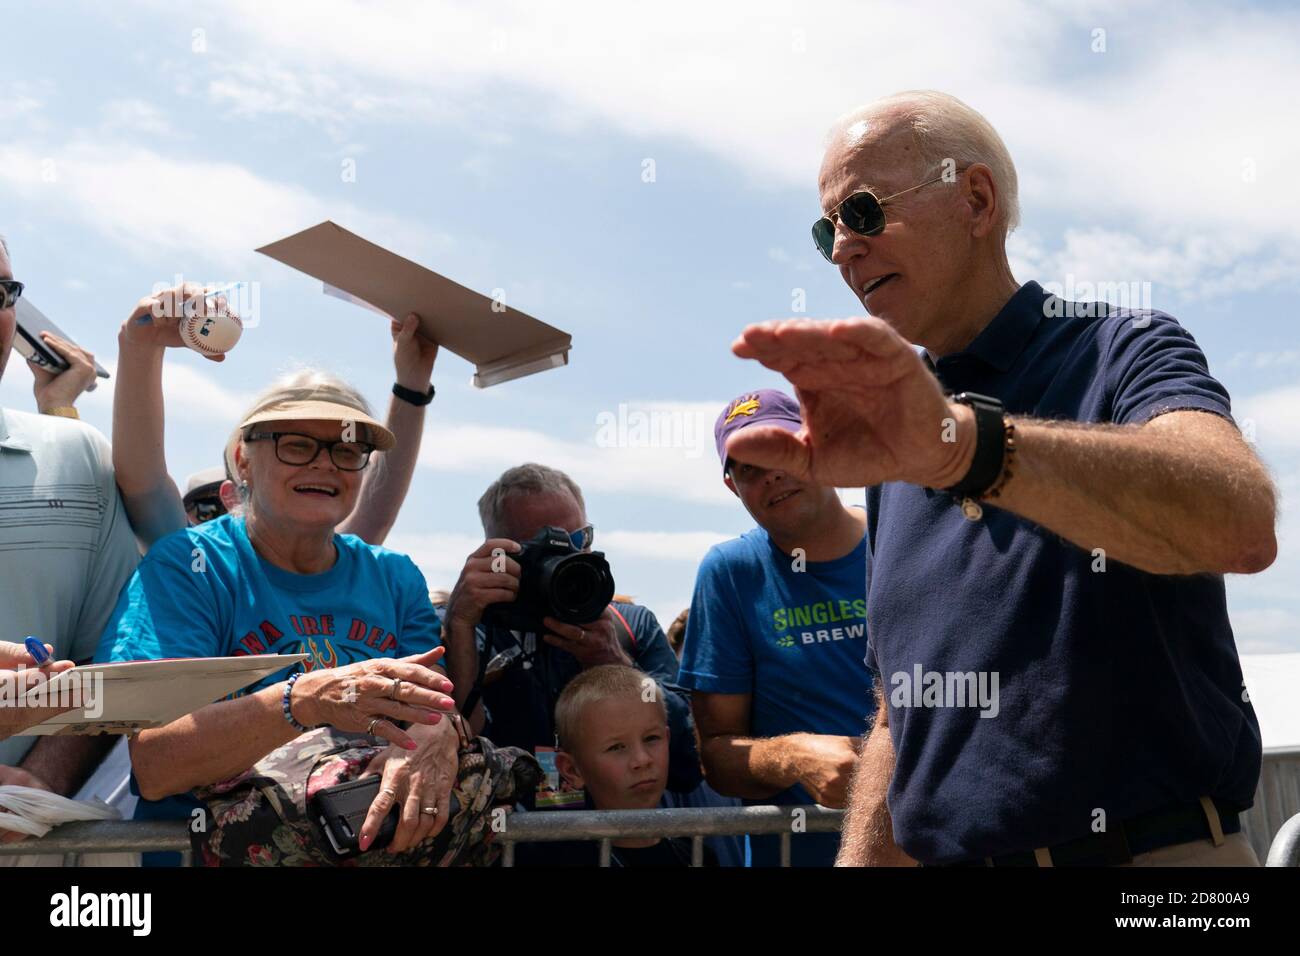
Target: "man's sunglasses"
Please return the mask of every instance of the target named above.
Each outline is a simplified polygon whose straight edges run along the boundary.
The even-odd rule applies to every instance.
[[[227,513],[226,509],[219,496],[211,496],[192,499],[186,503],[186,510],[194,524],[201,524],[219,517]]]
[[[19,297],[20,298],[25,287],[23,283],[12,279],[0,280],[0,308],[7,309],[13,306]]]
[[[582,551],[589,549],[594,541],[594,525],[588,524],[582,528],[569,533],[569,538],[575,549]]]
[[[869,237],[879,235],[886,228],[886,219],[883,206],[896,198],[944,179],[945,174],[894,194],[879,200],[870,190],[859,191],[845,199],[831,212],[817,221],[812,228],[812,235],[816,246],[827,261],[832,261],[837,218],[846,228],[859,235]]]

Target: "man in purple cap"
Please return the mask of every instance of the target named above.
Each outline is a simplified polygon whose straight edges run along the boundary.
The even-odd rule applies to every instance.
[[[865,663],[866,518],[863,509],[846,507],[833,487],[801,481],[780,470],[762,468],[727,456],[728,438],[754,424],[775,425],[796,433],[801,427],[799,404],[782,392],[768,389],[745,394],[728,404],[716,422],[715,437],[725,485],[739,498],[759,527],[710,549],[699,568],[679,672],[679,684],[691,689],[706,778],[717,791],[755,803],[844,805],[862,734],[874,711],[873,672]],[[791,841],[793,865],[832,866],[839,843],[838,834],[809,834]],[[751,838],[752,865],[776,865],[780,857],[778,837]]]

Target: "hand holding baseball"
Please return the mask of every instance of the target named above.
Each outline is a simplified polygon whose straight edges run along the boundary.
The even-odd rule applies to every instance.
[[[196,283],[185,283],[141,299],[123,325],[120,340],[123,346],[139,346],[147,348],[190,347],[212,361],[224,361],[224,355],[238,340],[243,327],[237,315],[230,311],[223,295],[211,298],[205,295],[204,287]],[[194,342],[202,342],[206,347],[199,348]]]

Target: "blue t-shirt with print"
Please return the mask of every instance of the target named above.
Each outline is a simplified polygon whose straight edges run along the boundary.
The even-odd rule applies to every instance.
[[[352,535],[334,535],[338,560],[323,574],[299,575],[271,565],[252,548],[242,517],[230,515],[166,536],[155,543],[123,589],[96,652],[95,662],[305,653],[309,659],[261,679],[233,696],[250,693],[284,680],[294,671],[345,665],[377,657],[403,657],[428,651],[440,643],[438,625],[423,576],[408,556],[369,544]],[[136,818],[169,819],[187,816],[199,803],[186,795],[155,802],[140,800]]]
[[[862,737],[874,712],[873,671],[863,661],[866,644],[866,537],[848,554],[834,561],[802,563],[778,549],[764,529],[758,528],[711,548],[698,570],[679,673],[681,686],[708,693],[752,695],[750,733],[757,737],[772,737],[797,732]],[[831,866],[838,848],[837,834],[803,834],[791,838],[793,865]],[[775,865],[780,857],[777,837],[751,838],[752,865]],[[756,804],[810,804],[815,801],[797,784],[769,799],[745,801]]]

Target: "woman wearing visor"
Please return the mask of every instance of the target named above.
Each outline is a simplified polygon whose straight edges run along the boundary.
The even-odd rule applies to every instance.
[[[141,731],[130,743],[135,788],[142,797],[136,818],[187,818],[199,804],[188,794],[195,788],[228,780],[317,725],[372,734],[391,743],[370,769],[382,773],[382,783],[360,843],[368,847],[389,807],[399,806],[402,820],[389,852],[408,850],[441,828],[447,819],[449,791],[456,771],[458,738],[449,683],[438,663],[443,652],[425,580],[410,558],[337,531],[355,506],[366,470],[395,445],[394,434],[372,417],[364,399],[346,383],[319,372],[301,375],[264,393],[241,419],[233,460],[240,510],[162,537],[152,547],[122,593],[95,657],[100,661],[269,654],[307,654],[307,660],[161,728]]]

